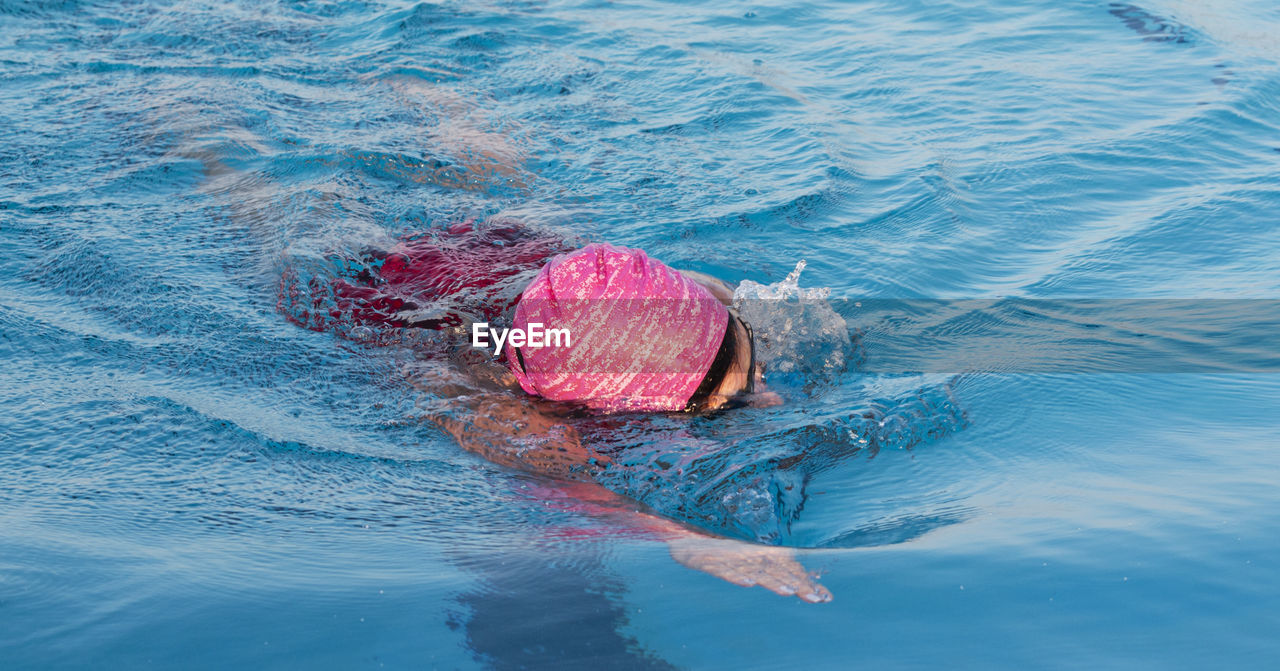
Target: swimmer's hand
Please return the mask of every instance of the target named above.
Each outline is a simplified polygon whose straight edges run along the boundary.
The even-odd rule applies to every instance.
[[[795,558],[788,548],[757,545],[740,541],[691,534],[668,541],[671,556],[678,562],[690,568],[702,571],[737,585],[746,586],[758,585],[783,596],[794,595],[807,602],[813,603],[828,602],[834,597]]]

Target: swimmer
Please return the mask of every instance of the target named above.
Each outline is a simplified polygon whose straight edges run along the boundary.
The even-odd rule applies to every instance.
[[[345,270],[308,278],[296,267],[285,267],[278,283],[278,308],[295,324],[373,344],[424,343],[408,334],[452,333],[453,352],[430,351],[403,372],[434,401],[426,416],[465,448],[498,464],[551,476],[589,513],[634,526],[666,542],[676,561],[739,585],[757,585],[811,602],[830,601],[832,595],[796,560],[790,550],[714,536],[686,524],[637,510],[639,505],[600,486],[592,477],[610,464],[609,457],[586,446],[570,421],[573,407],[604,411],[715,413],[741,404],[772,405],[782,401],[763,387],[749,324],[728,310],[734,290],[724,282],[699,273],[675,270],[638,251],[604,245],[583,245],[518,224],[464,222],[442,230],[405,237],[392,245],[364,250],[359,259],[338,259]],[[454,120],[444,133],[421,126],[423,155],[438,155],[447,160],[397,163],[383,167],[404,181],[445,189],[521,188],[533,178],[519,168],[525,156],[501,129],[480,123],[487,115],[470,108],[480,93],[394,77],[385,82],[409,113],[438,108]],[[630,324],[614,333],[605,312],[566,312],[575,323],[574,342],[597,369],[581,368],[572,351],[531,350],[508,342],[496,360],[463,345],[474,322],[529,324],[555,310],[553,302],[534,299],[539,290],[561,295],[563,269],[593,258],[627,274],[581,276],[569,285],[580,290],[600,289],[598,305],[628,305],[631,296],[685,306],[672,315],[659,309],[622,312]],[[246,129],[202,126],[204,116],[193,112],[194,125],[184,130],[187,140],[171,152],[204,165],[201,193],[223,197],[230,219],[255,235],[260,246],[286,255],[292,235],[282,235],[272,207],[282,192],[262,174],[236,171],[220,145],[262,147]],[[344,230],[368,218],[367,205],[336,188],[318,191],[307,218],[314,227],[341,223]],[[372,159],[339,151],[346,158]]]
[[[373,342],[392,341],[400,334],[422,329],[450,334],[450,366],[429,360],[406,370],[415,385],[444,400],[427,408],[427,417],[465,448],[499,464],[577,482],[582,501],[613,501],[611,506],[594,505],[595,510],[627,511],[631,522],[668,543],[673,559],[738,585],[758,585],[811,602],[829,601],[832,595],[794,559],[790,550],[710,536],[686,525],[645,513],[594,483],[592,478],[611,463],[609,456],[590,449],[566,418],[576,414],[630,412],[717,413],[740,405],[768,406],[782,401],[765,387],[750,325],[732,310],[732,287],[705,274],[674,269],[638,250],[598,243],[580,247],[560,237],[508,222],[485,225],[469,222],[406,238],[386,249],[365,249],[347,276],[305,281],[288,272],[281,281],[279,309],[293,322],[315,330],[333,330]],[[566,331],[565,339],[540,345],[508,336],[494,355],[492,332],[486,349],[471,347],[479,324],[508,323],[507,333],[528,333],[540,327]]]

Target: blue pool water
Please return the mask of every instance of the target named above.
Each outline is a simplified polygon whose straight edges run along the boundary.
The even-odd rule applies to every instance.
[[[578,507],[549,481],[499,468],[461,450],[421,417],[422,393],[401,373],[413,352],[352,342],[290,325],[275,308],[282,272],[323,266],[325,253],[473,217],[512,218],[568,235],[644,248],[659,259],[735,281],[778,282],[803,258],[806,285],[830,287],[852,335],[867,332],[858,299],[1270,299],[1280,295],[1280,8],[1270,0],[836,2],[243,2],[2,0],[0,16],[0,668],[44,668],[834,668],[1264,668],[1280,659],[1280,375],[1179,369],[888,374],[847,367],[772,410],[736,410],[716,420],[665,419],[597,426],[591,440],[627,456],[602,481],[660,511],[726,534],[796,547],[836,598],[823,606],[731,585],[673,562],[662,543]],[[680,475],[663,466],[693,442],[717,448]]]

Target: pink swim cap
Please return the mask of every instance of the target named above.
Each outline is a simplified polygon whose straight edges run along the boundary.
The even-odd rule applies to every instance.
[[[516,308],[512,327],[528,331],[530,324],[540,323],[543,329],[569,329],[569,345],[515,348],[509,343],[505,345],[506,362],[525,392],[554,400],[579,402],[599,411],[682,411],[711,366],[724,337],[729,317],[726,307],[703,286],[640,251],[604,244],[595,244],[551,258],[524,291]]]

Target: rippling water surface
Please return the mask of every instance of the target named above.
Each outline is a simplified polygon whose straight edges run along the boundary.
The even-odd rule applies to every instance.
[[[421,417],[422,393],[401,373],[413,351],[364,344],[294,327],[275,308],[283,275],[324,270],[332,253],[471,218],[517,220],[574,238],[637,246],[670,263],[736,281],[776,282],[806,258],[805,283],[829,288],[853,336],[875,327],[856,299],[1268,299],[1280,293],[1280,8],[1266,0],[895,2],[104,2],[0,1],[0,658],[5,668],[528,668],[956,667],[1266,667],[1280,657],[1280,421],[1280,376],[1179,371],[875,374],[852,365],[773,409],[736,410],[717,419],[600,420],[582,428],[595,445],[623,456],[602,482],[659,510],[729,535],[794,546],[837,598],[823,607],[731,585],[673,563],[662,544],[583,510],[558,483],[496,467],[461,450]],[[996,315],[962,316],[947,325],[962,331]]]

